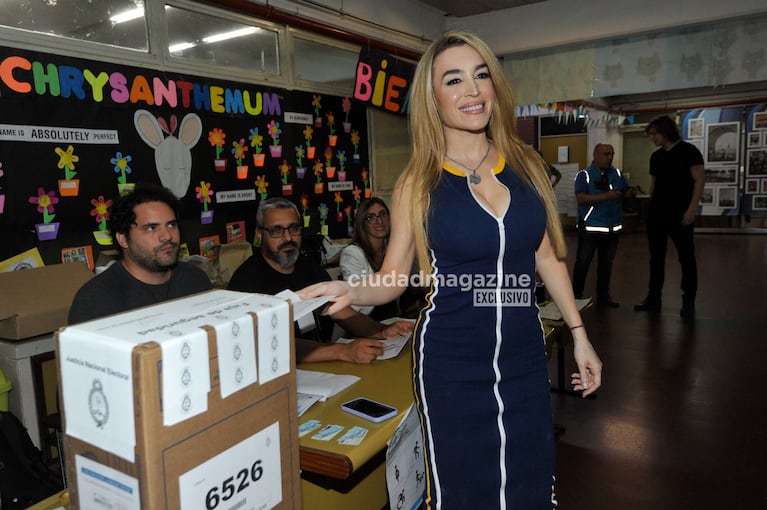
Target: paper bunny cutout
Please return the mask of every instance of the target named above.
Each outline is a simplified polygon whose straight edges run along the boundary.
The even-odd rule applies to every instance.
[[[200,117],[194,113],[190,113],[184,116],[180,125],[178,137],[174,136],[177,126],[176,115],[170,115],[170,127],[163,117],[156,118],[149,112],[145,110],[137,110],[134,114],[134,124],[139,135],[145,143],[155,149],[155,160],[156,170],[163,186],[168,187],[179,199],[185,195],[190,184],[192,163],[191,149],[197,144],[202,133],[202,123]]]

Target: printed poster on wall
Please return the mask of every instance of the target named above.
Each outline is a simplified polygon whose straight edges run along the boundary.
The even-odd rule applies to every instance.
[[[227,223],[244,222],[247,239],[253,239],[256,207],[265,198],[281,195],[297,204],[308,232],[347,238],[355,208],[373,189],[368,157],[366,106],[350,98],[281,89],[0,47],[0,198],[0,233],[10,241],[0,248],[0,260],[38,246],[46,263],[62,260],[61,248],[90,245],[96,250],[111,243],[107,231],[110,209],[116,198],[142,181],[161,182],[183,201],[182,240],[195,250],[201,238],[227,239]]]

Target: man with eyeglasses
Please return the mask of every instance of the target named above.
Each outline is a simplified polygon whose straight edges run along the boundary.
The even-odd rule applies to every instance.
[[[331,279],[320,263],[300,253],[302,228],[299,211],[293,202],[276,196],[260,203],[256,216],[257,228],[256,235],[260,248],[234,272],[228,286],[230,290],[268,294],[274,295],[286,288],[295,291],[312,284]],[[340,360],[361,363],[369,363],[382,353],[384,345],[380,340],[408,334],[413,328],[410,322],[399,322],[386,326],[348,307],[332,316],[332,320],[320,318],[312,340],[298,337],[300,332],[296,331],[296,353],[298,362],[310,362]],[[323,343],[330,339],[333,320],[352,336],[361,337],[349,344],[335,343]]]
[[[577,173],[574,186],[576,199],[579,205],[578,216],[578,244],[572,280],[573,290],[576,298],[583,298],[586,277],[594,254],[598,254],[596,306],[616,308],[620,305],[610,295],[610,281],[612,266],[617,250],[619,234],[623,228],[623,197],[631,188],[620,170],[612,166],[614,155],[614,149],[610,144],[598,143],[594,148],[592,165]]]
[[[180,234],[178,222],[179,201],[169,189],[150,183],[138,183],[132,193],[121,196],[110,211],[109,226],[114,242],[122,253],[122,259],[113,263],[104,271],[84,284],[75,295],[68,316],[69,325],[205,291],[212,288],[211,282],[203,271],[193,265],[178,261]]]

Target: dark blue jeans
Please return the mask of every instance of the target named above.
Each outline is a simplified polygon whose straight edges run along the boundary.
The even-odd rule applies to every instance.
[[[579,231],[578,244],[572,280],[573,290],[576,297],[583,297],[585,282],[591,262],[595,253],[597,253],[597,301],[607,301],[610,297],[609,291],[612,266],[617,250],[619,234],[615,233],[589,233],[582,229]]]
[[[694,302],[697,290],[697,268],[693,238],[694,230],[694,225],[682,225],[680,219],[674,215],[670,216],[651,212],[648,216],[647,223],[647,233],[650,256],[650,266],[649,287],[647,300],[660,303],[665,276],[665,263],[668,241],[669,237],[675,245],[682,273],[681,286],[684,301]]]

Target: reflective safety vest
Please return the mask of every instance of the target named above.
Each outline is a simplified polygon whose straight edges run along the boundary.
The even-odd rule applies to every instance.
[[[588,232],[601,233],[615,233],[621,231],[623,227],[623,200],[610,200],[591,204],[579,205],[578,226]],[[602,183],[602,171],[593,164],[580,171],[576,177],[576,181],[583,176],[588,187],[588,194],[601,194],[611,190],[622,190],[629,185],[618,168],[611,167],[606,171],[607,183]]]

